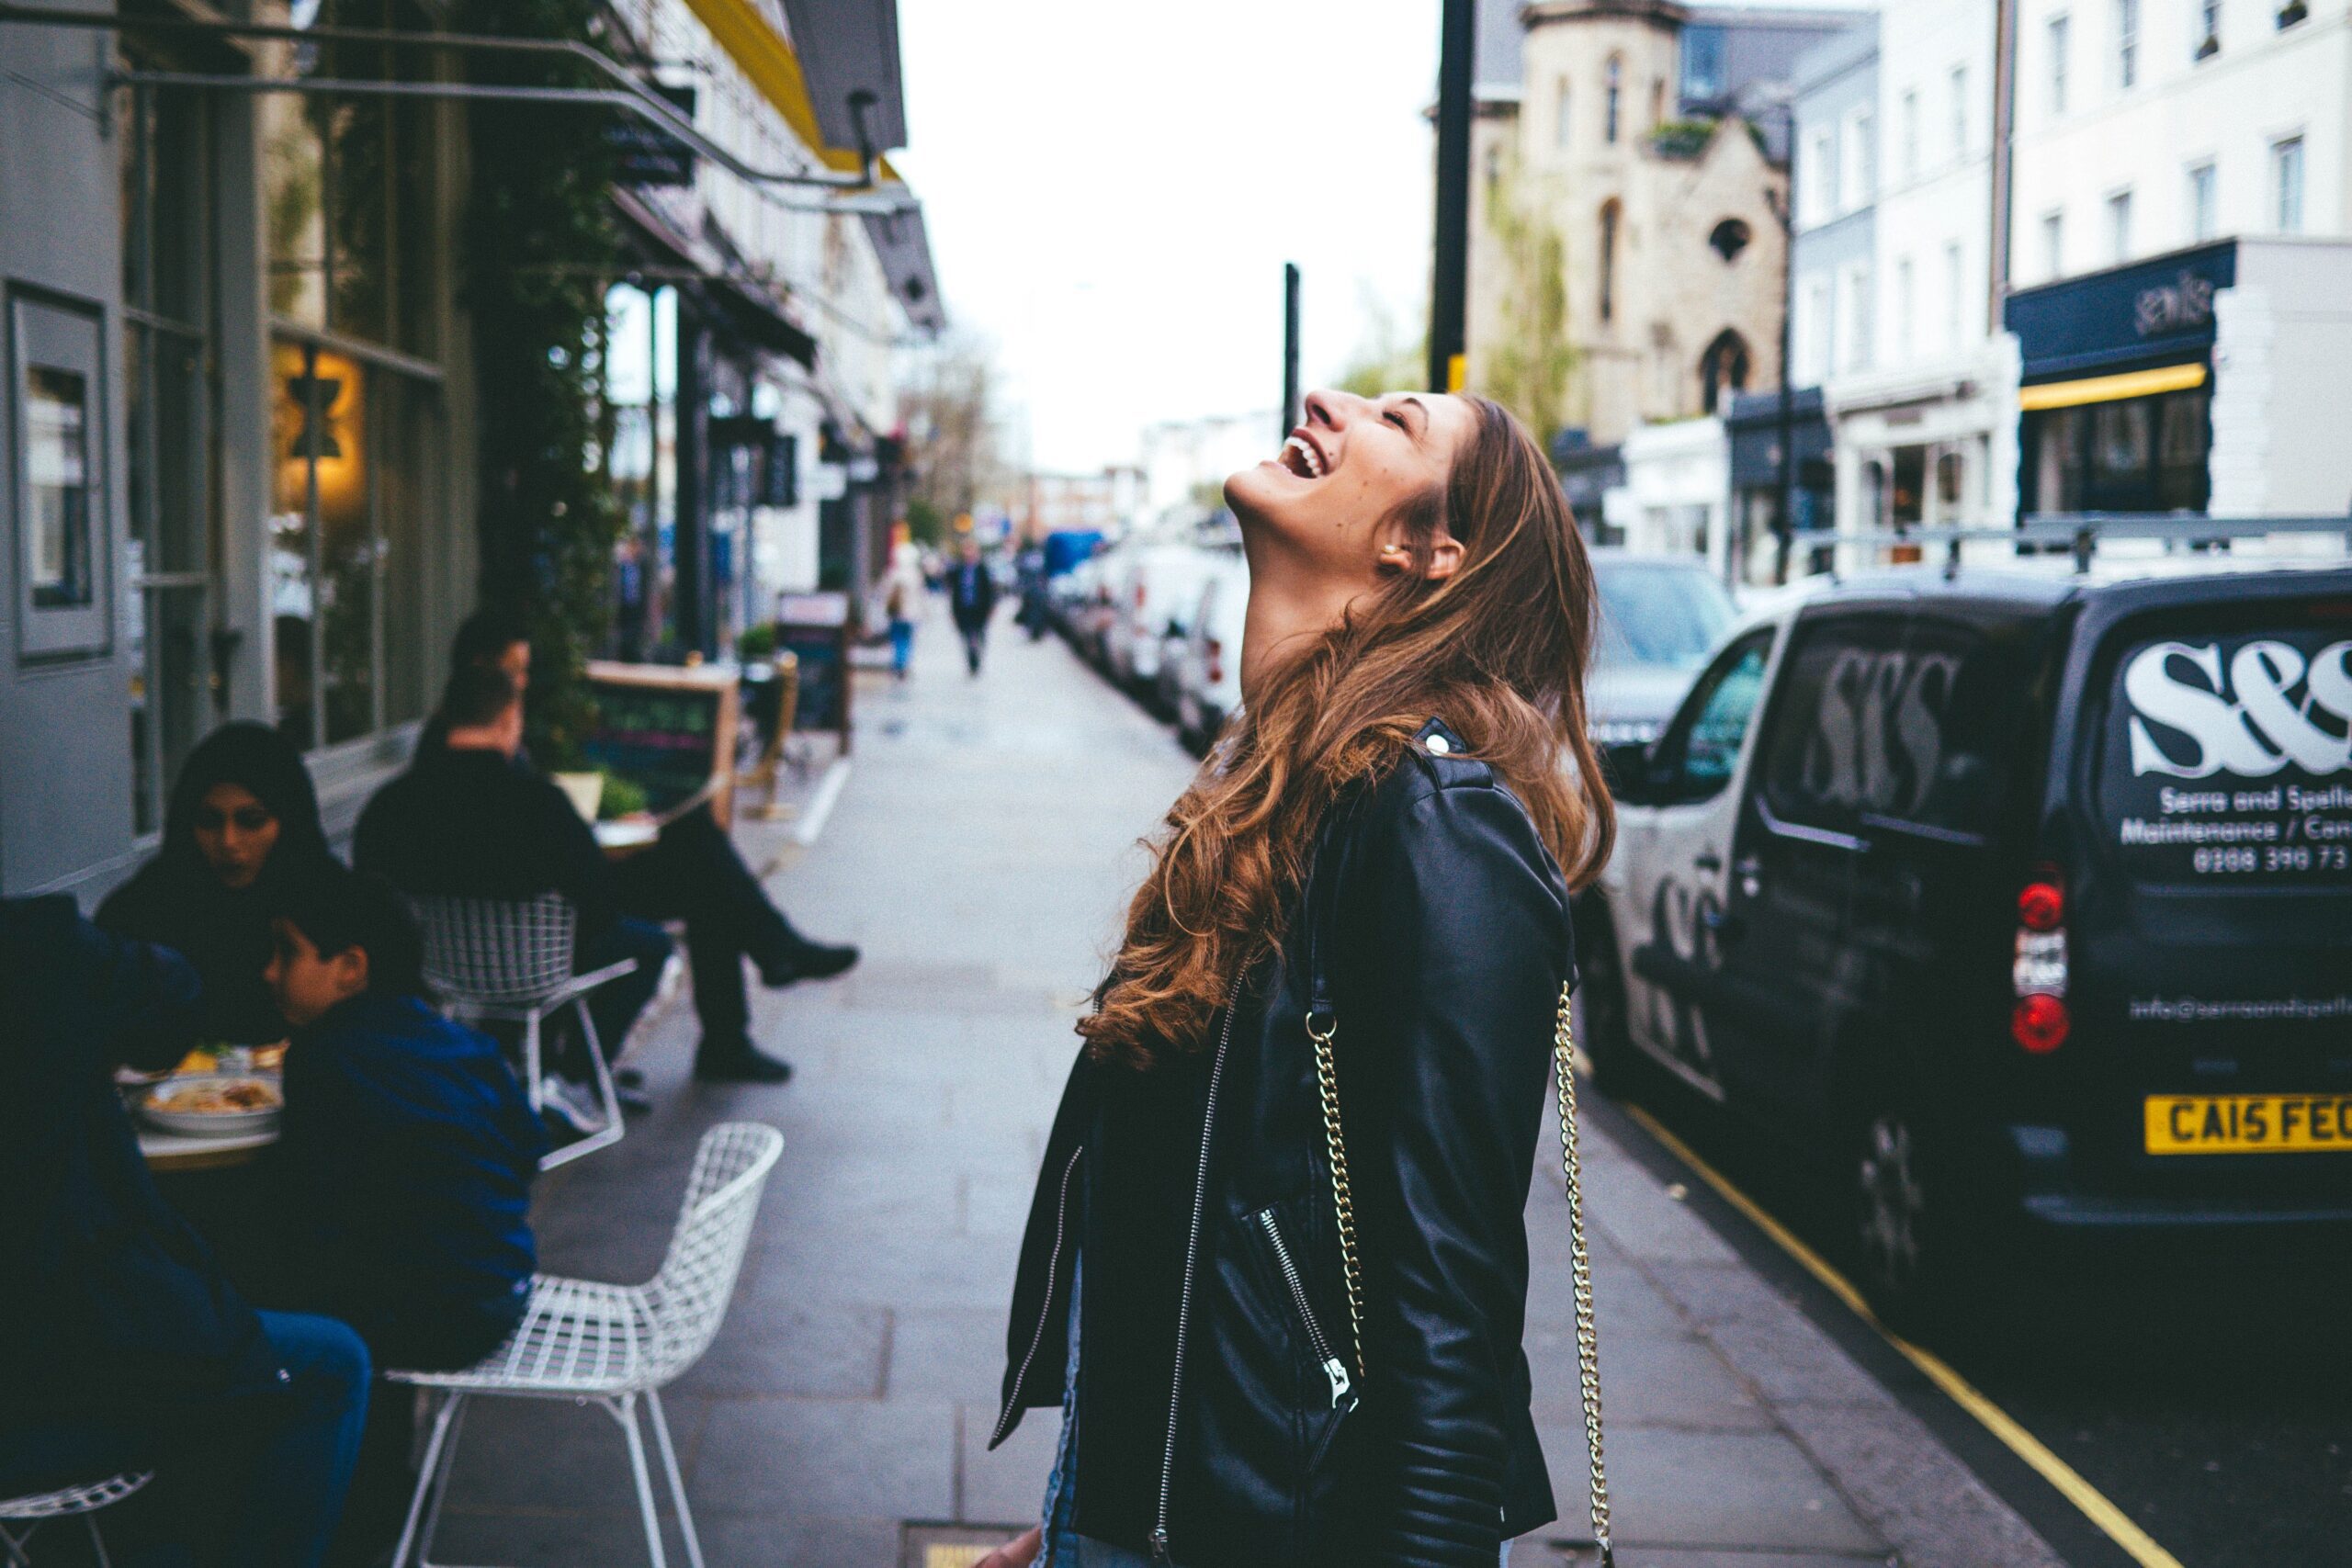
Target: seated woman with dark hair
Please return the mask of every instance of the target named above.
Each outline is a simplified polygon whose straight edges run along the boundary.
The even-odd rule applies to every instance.
[[[198,1035],[206,1040],[254,1044],[283,1040],[288,1028],[262,976],[273,949],[270,922],[278,888],[308,869],[334,858],[323,835],[314,787],[298,750],[280,733],[258,723],[238,722],[219,727],[192,750],[171,794],[161,850],[138,874],[102,902],[96,922],[117,935],[174,949],[187,958],[202,978],[205,1002]]]
[[[465,1366],[494,1348],[522,1317],[537,1258],[526,1210],[545,1139],[504,1055],[492,1039],[440,1016],[423,997],[419,936],[401,897],[381,881],[326,862],[282,889],[266,977],[295,1032],[286,1061],[286,1106],[277,1159],[288,1246],[288,1290],[304,1306],[333,1313],[358,1329],[379,1365],[428,1371]]]

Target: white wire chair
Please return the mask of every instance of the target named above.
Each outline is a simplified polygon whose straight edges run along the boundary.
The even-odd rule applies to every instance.
[[[547,1155],[539,1163],[545,1171],[620,1141],[626,1129],[614,1078],[585,998],[597,987],[635,971],[638,961],[628,958],[584,974],[572,974],[577,913],[570,900],[552,891],[522,900],[416,894],[410,898],[423,931],[424,976],[454,1016],[522,1023],[525,1086],[534,1115],[542,1111],[545,1096],[541,1059],[541,1021],[566,1007],[575,1009],[605,1121],[595,1131]]]
[[[729,1122],[711,1127],[701,1140],[668,1252],[657,1275],[645,1284],[633,1286],[537,1275],[523,1323],[496,1351],[471,1368],[453,1372],[389,1371],[387,1379],[442,1393],[392,1568],[435,1568],[428,1562],[469,1400],[487,1396],[594,1401],[623,1427],[652,1568],[668,1568],[638,1407],[647,1412],[691,1568],[705,1566],[660,1393],[704,1355],[721,1325],[748,1245],[763,1183],[784,1147],[783,1134],[764,1123]]]
[[[153,1471],[119,1474],[96,1483],[0,1500],[0,1551],[10,1568],[30,1568],[29,1545],[33,1533],[47,1520],[81,1516],[85,1525],[98,1568],[108,1568],[109,1561],[94,1514],[131,1495],[152,1481]],[[20,1533],[6,1527],[19,1524],[27,1527]]]

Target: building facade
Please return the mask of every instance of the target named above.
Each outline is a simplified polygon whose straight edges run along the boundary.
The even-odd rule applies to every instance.
[[[2016,505],[2015,350],[2004,331],[1993,279],[1996,0],[1888,0],[1879,7],[1875,102],[1849,105],[1835,122],[1809,126],[1797,149],[1800,223],[1826,225],[1849,208],[1871,209],[1869,255],[1842,260],[1830,276],[1811,278],[1796,311],[1806,360],[1820,365],[1837,463],[1836,525],[1844,532],[1979,523],[2012,515]]]
[[[2352,510],[2352,460],[2342,439],[2345,355],[2352,337],[2352,5],[2240,0],[2022,0],[2018,18],[2013,294],[2006,314],[2021,355],[2019,511],[2206,512],[2231,516],[2338,513]]]
[[[432,88],[469,79],[465,51],[343,51],[266,35],[188,5],[167,32],[94,10],[87,26],[1,22],[0,361],[6,367],[0,614],[0,893],[66,891],[92,902],[158,843],[167,787],[198,739],[232,717],[275,724],[305,751],[332,834],[345,832],[368,794],[403,763],[440,682],[450,631],[475,603],[480,547],[473,325],[464,307],[465,245],[467,107]],[[792,360],[868,429],[888,432],[887,378],[875,360],[936,307],[925,254],[890,254],[861,219],[816,218],[816,239],[736,234],[723,201],[700,213],[699,250],[669,247],[655,201],[628,186],[612,193],[632,248],[618,269],[649,282],[644,375],[646,470],[664,469],[674,531],[709,542],[752,482],[748,461],[732,491],[694,452],[770,449],[728,421],[761,406],[758,379],[730,381],[722,366]],[[825,303],[823,275],[752,265],[774,251],[836,243],[844,277],[865,267],[878,282],[843,285],[842,311],[870,326],[872,352],[800,323],[798,299]],[[441,6],[380,0],[339,8],[342,24],[421,32],[446,23]],[[695,8],[761,34],[789,58],[788,25],[751,0],[695,0]],[[706,85],[715,63],[736,56],[713,42],[693,118],[714,138],[744,135]],[[646,37],[607,40],[643,82],[659,83]],[[378,96],[334,85],[390,70],[422,91]],[[286,28],[319,9],[260,0],[250,23]],[[256,79],[222,87],[139,80],[157,73]],[[812,438],[796,452],[805,497],[823,454]],[[722,577],[703,563],[689,582],[708,607]],[[706,349],[681,356],[682,320],[701,323]],[[699,636],[714,643],[725,622],[706,607]],[[600,455],[626,480],[617,440]]]

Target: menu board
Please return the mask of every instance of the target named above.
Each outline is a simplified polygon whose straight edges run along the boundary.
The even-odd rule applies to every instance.
[[[2152,640],[2129,648],[2119,662],[2104,743],[2099,794],[2103,829],[2134,877],[2143,882],[2246,885],[2345,884],[2352,874],[2352,644],[2339,626],[2293,628]]]
[[[798,663],[798,688],[794,726],[795,730],[837,733],[845,754],[852,738],[850,641],[848,595],[833,592],[780,596],[776,628],[778,650],[792,652]]]
[[[598,718],[582,749],[590,764],[634,783],[646,792],[650,809],[665,819],[708,797],[723,824],[729,816],[740,700],[736,670],[722,666],[676,667],[594,662],[589,665],[587,674]]]

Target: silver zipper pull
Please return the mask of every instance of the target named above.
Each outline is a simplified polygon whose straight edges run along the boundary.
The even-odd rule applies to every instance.
[[[1173,1568],[1172,1558],[1170,1552],[1170,1539],[1168,1530],[1164,1528],[1158,1528],[1151,1532],[1152,1560],[1155,1563],[1168,1565],[1168,1568]]]
[[[1323,1369],[1330,1383],[1332,1394],[1332,1408],[1337,1409],[1349,1401],[1351,1391],[1351,1380],[1345,1364],[1335,1356],[1323,1361]]]

